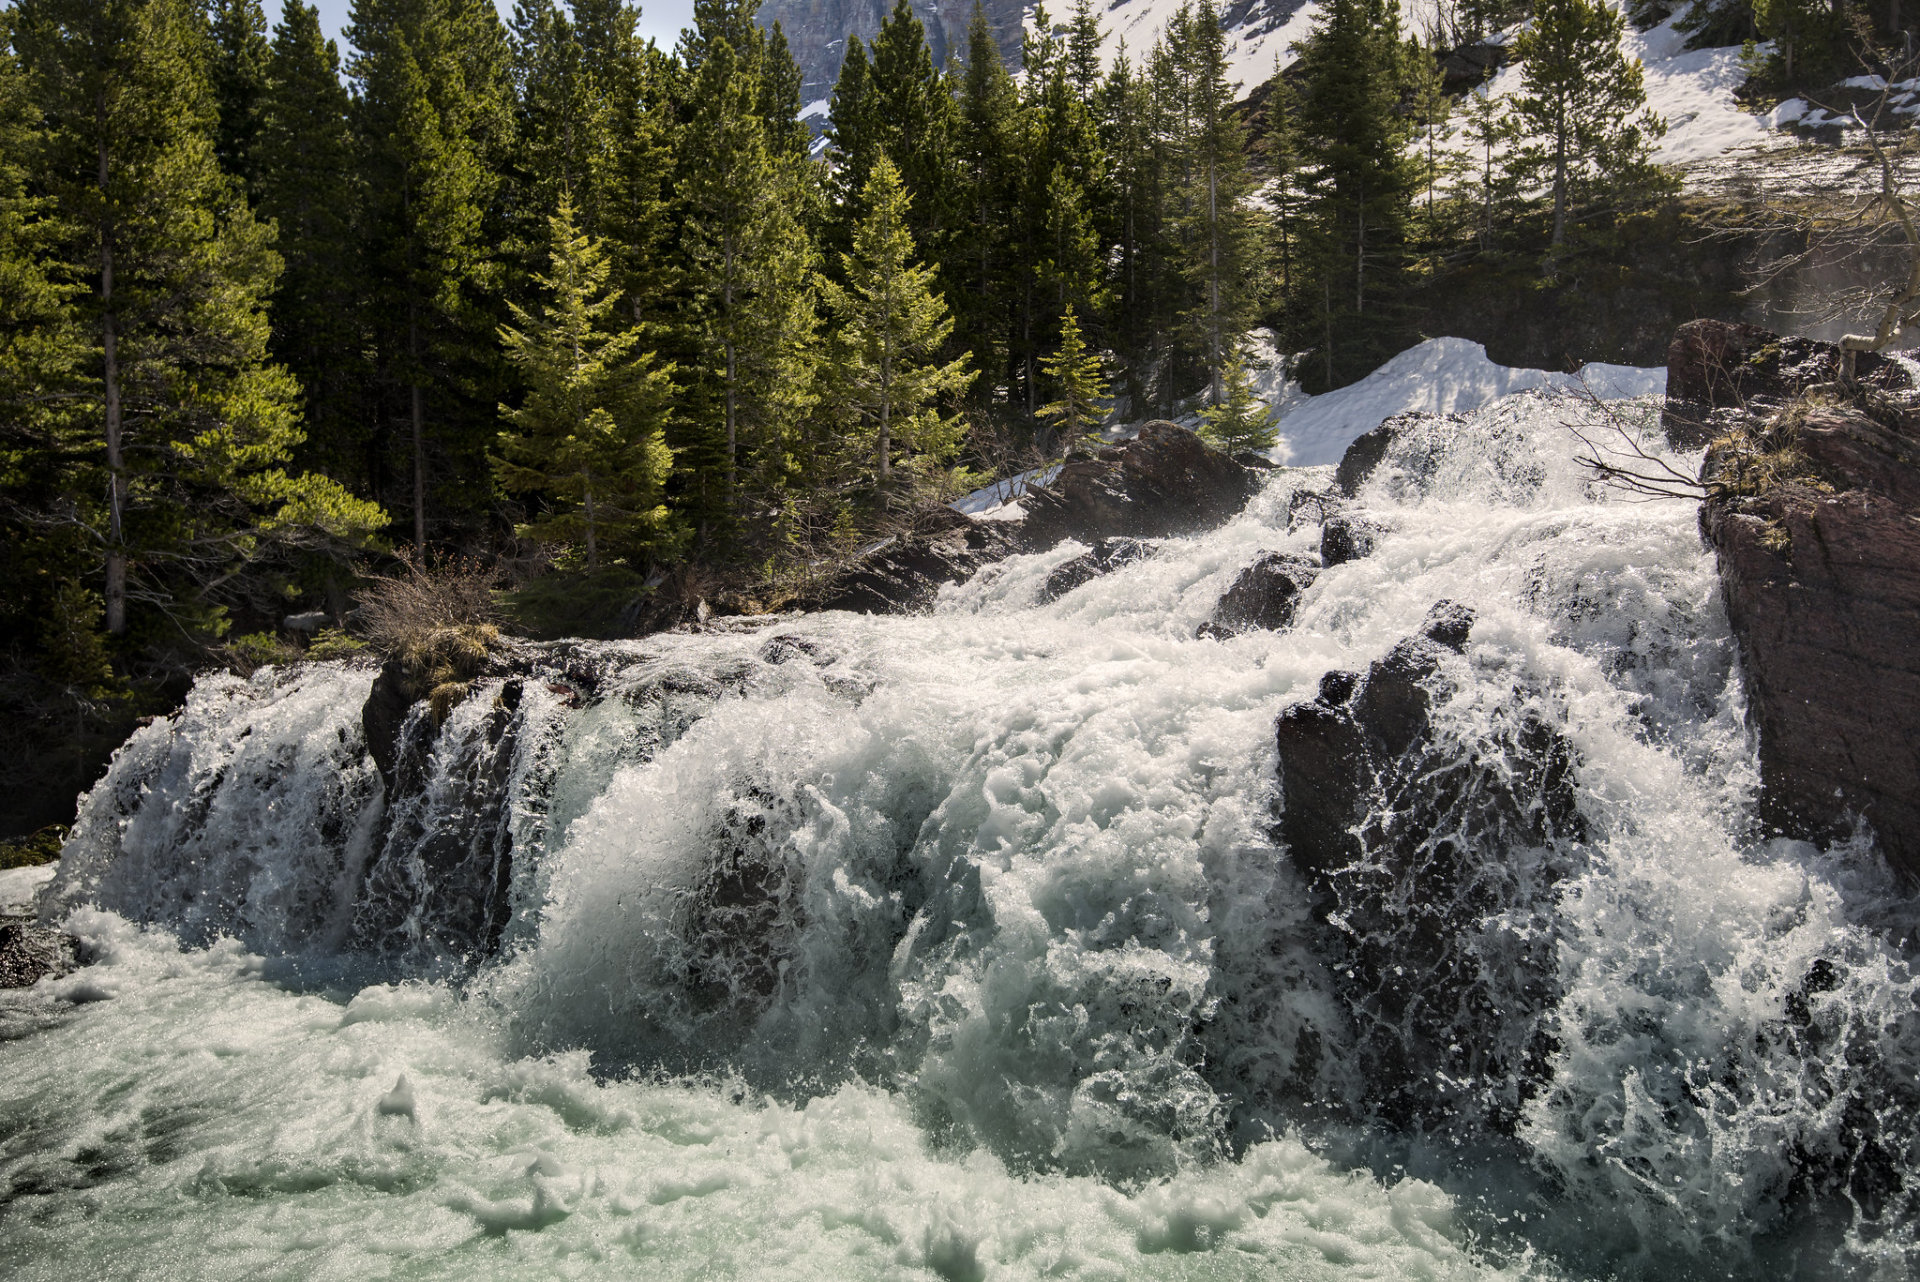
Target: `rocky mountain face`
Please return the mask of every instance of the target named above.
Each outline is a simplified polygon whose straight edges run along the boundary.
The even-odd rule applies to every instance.
[[[848,34],[871,40],[893,6],[888,0],[766,0],[758,19],[769,27],[778,22],[804,75],[803,99],[810,102],[826,99],[838,74]],[[1245,52],[1258,52],[1259,80],[1269,72],[1271,59],[1259,45],[1302,7],[1305,0],[1233,0],[1221,8],[1221,19],[1231,41]],[[1136,60],[1151,46],[1172,7],[1145,0],[1111,0],[1097,9],[1104,34],[1103,51],[1109,58],[1122,38]],[[912,9],[921,20],[936,65],[964,57],[973,0],[912,0]],[[1020,0],[979,0],[1007,64],[1019,67],[1023,22],[1028,6]],[[1072,9],[1069,0],[1058,0],[1048,11],[1055,23],[1066,21]]]
[[[778,22],[804,75],[803,98],[807,103],[828,98],[838,74],[849,34],[871,40],[893,6],[885,0],[770,0],[759,10],[759,21],[769,28]],[[926,36],[936,65],[964,54],[972,0],[914,0],[912,7],[926,29]],[[1024,7],[1018,0],[980,0],[1004,57],[1018,65]]]
[[[1862,354],[1851,387],[1838,386],[1839,352],[1832,345],[1713,320],[1683,326],[1670,347],[1666,432],[1676,444],[1709,446],[1702,474],[1710,493],[1700,512],[1702,530],[1718,552],[1726,606],[1743,654],[1750,716],[1759,737],[1762,819],[1788,834],[1816,836],[1844,828],[1856,814],[1870,823],[1892,864],[1920,877],[1920,392],[1907,362]]]

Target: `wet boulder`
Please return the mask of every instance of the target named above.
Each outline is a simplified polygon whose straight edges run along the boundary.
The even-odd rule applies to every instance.
[[[1317,577],[1320,567],[1305,556],[1269,551],[1240,573],[1220,600],[1210,618],[1200,626],[1197,636],[1224,639],[1257,630],[1279,631],[1291,625],[1301,596]]]
[[[802,611],[842,610],[875,615],[908,613],[930,609],[942,586],[964,582],[985,565],[1011,555],[1022,547],[1018,521],[980,521],[944,507],[921,513],[916,530],[888,538],[816,586],[780,603],[783,608]]]
[[[1350,1009],[1378,1117],[1401,1127],[1510,1129],[1544,1074],[1549,1044],[1543,1020],[1556,999],[1552,887],[1576,865],[1585,830],[1575,794],[1576,753],[1534,698],[1517,689],[1485,723],[1463,733],[1435,725],[1434,710],[1454,693],[1451,657],[1464,650],[1473,623],[1471,610],[1442,601],[1420,630],[1360,673],[1329,672],[1315,697],[1284,710],[1275,726],[1281,791],[1275,834],[1314,893],[1323,954]]]
[[[1049,576],[1042,590],[1040,601],[1049,602],[1056,600],[1083,585],[1127,565],[1143,560],[1152,554],[1154,545],[1146,540],[1127,538],[1097,538],[1090,550],[1061,564]]]
[[[1328,516],[1322,527],[1320,553],[1322,565],[1328,568],[1367,557],[1372,554],[1386,530],[1379,522],[1353,514],[1338,513]]]
[[[1192,533],[1224,523],[1238,513],[1259,488],[1261,473],[1206,445],[1194,432],[1167,421],[1147,422],[1134,439],[1100,451],[1097,457],[1069,460],[1049,484],[1029,490],[1020,502],[1026,513],[1020,534],[1029,550],[1054,547],[1061,539],[1154,538]]]
[[[30,917],[0,918],[0,989],[18,989],[30,987],[44,978],[59,977],[76,969],[80,963],[76,941],[64,931],[38,925]]]

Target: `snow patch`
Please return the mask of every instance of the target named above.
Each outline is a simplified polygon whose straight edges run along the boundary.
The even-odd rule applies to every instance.
[[[1492,362],[1482,344],[1455,336],[1426,340],[1396,356],[1361,381],[1319,396],[1296,395],[1278,406],[1279,443],[1270,454],[1275,461],[1297,467],[1336,464],[1352,441],[1394,415],[1410,412],[1464,413],[1516,392],[1541,388],[1589,392],[1605,400],[1665,393],[1665,369],[1590,363],[1574,374],[1508,367]]]

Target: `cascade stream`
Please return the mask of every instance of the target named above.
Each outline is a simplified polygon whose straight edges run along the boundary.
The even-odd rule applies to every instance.
[[[40,915],[77,933],[95,964],[0,1002],[0,1271],[13,1278],[1898,1278],[1920,1261],[1920,1045],[1915,918],[1863,835],[1828,848],[1764,836],[1753,819],[1754,757],[1715,570],[1689,502],[1629,502],[1573,463],[1568,399],[1529,392],[1403,433],[1347,511],[1375,531],[1371,554],[1322,570],[1285,630],[1196,637],[1236,575],[1265,551],[1318,557],[1327,469],[1278,470],[1241,516],[1048,599],[1048,576],[1087,548],[1075,543],[991,565],[921,616],[788,615],[630,641],[531,645],[436,724],[417,706],[389,781],[369,753],[360,720],[377,668],[339,662],[200,679],[180,714],[139,730],[86,801]],[[1472,611],[1471,635],[1421,671],[1431,710],[1418,747],[1378,780],[1349,865],[1309,870],[1289,847],[1275,719],[1343,673],[1369,674],[1444,601]]]

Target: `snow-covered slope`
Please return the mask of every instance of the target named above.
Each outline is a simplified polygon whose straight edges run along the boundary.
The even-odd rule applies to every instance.
[[[1397,355],[1361,381],[1319,396],[1303,397],[1289,386],[1269,390],[1277,414],[1280,442],[1271,453],[1275,461],[1297,466],[1335,464],[1354,439],[1393,415],[1407,412],[1454,413],[1469,411],[1516,392],[1538,388],[1557,389],[1609,399],[1665,393],[1665,369],[1589,363],[1574,375],[1502,366],[1490,360],[1482,344],[1458,337],[1431,339]]]

